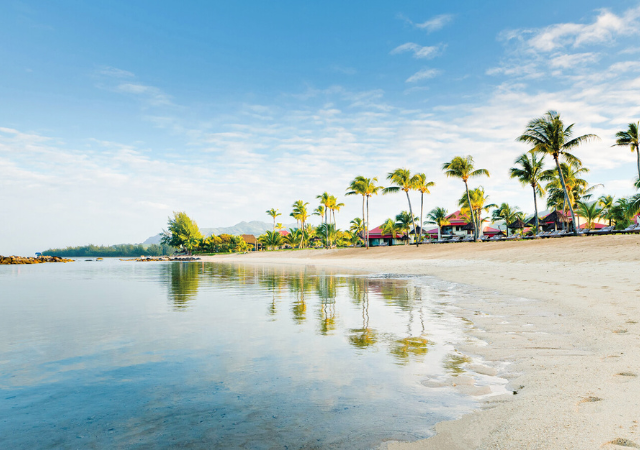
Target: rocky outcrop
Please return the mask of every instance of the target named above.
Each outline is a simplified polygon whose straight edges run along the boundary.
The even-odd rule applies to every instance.
[[[134,260],[141,262],[164,261],[198,261],[202,258],[191,256],[174,256],[170,257],[168,256],[159,256],[157,257],[153,256],[142,256]]]
[[[30,264],[36,264],[54,262],[73,262],[73,260],[55,256],[24,257],[16,256],[4,256],[0,255],[0,265],[7,265]]]

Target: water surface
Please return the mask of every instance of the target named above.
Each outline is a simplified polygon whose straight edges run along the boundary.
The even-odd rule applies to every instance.
[[[449,311],[456,290],[437,288],[419,279],[403,280],[322,270],[202,263],[141,263],[108,260],[31,266],[0,266],[0,448],[165,448],[182,446],[196,448],[371,448],[386,440],[413,440],[429,436],[436,421],[454,418],[473,408],[474,401],[449,389],[425,388],[424,379],[459,373],[467,360],[456,352],[454,345],[464,339],[464,323]]]

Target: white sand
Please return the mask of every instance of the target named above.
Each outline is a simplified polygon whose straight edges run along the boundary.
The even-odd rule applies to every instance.
[[[640,235],[582,237],[520,242],[473,243],[366,249],[285,251],[211,257],[212,261],[298,264],[308,264],[402,274],[424,274],[499,292],[496,296],[479,289],[477,299],[458,303],[462,316],[472,321],[475,327],[472,333],[489,344],[483,347],[471,345],[463,351],[479,355],[487,361],[511,361],[497,375],[510,380],[509,387],[518,394],[488,397],[482,409],[455,421],[438,423],[435,437],[412,443],[386,443],[388,449],[557,449],[640,448]],[[492,368],[475,367],[478,373]]]

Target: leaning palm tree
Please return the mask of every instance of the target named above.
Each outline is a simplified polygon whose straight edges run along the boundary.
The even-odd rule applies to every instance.
[[[387,174],[387,178],[394,186],[384,188],[382,192],[385,194],[398,192],[401,190],[406,193],[409,209],[410,217],[414,218],[410,198],[409,191],[415,189],[416,179],[414,179],[408,169],[399,168],[394,171]],[[416,230],[415,222],[414,220],[413,225],[414,230]]]
[[[429,219],[423,223],[433,223],[437,225],[438,231],[438,240],[441,240],[441,228],[444,226],[450,225],[448,218],[448,212],[445,208],[441,207],[436,207],[428,213],[426,219]]]
[[[539,223],[537,199],[538,196],[542,197],[546,194],[541,184],[540,186],[541,176],[544,171],[544,155],[538,160],[536,153],[527,152],[519,157],[514,163],[518,166],[510,168],[510,178],[517,178],[523,186],[529,185],[533,188],[535,219],[535,228],[537,233],[539,229]]]
[[[579,161],[579,159],[569,152],[582,144],[598,138],[595,134],[586,134],[572,139],[574,123],[565,128],[564,124],[559,115],[556,111],[548,111],[545,115],[539,118],[531,120],[528,124],[523,134],[517,138],[518,141],[527,143],[533,145],[532,152],[553,156],[566,200],[569,205],[574,226],[574,234],[577,234],[576,219],[573,207],[571,203],[560,166],[560,160],[561,155],[567,162]]]
[[[426,173],[419,173],[413,176],[414,184],[414,188],[421,193],[420,218],[419,217],[420,228],[420,232],[418,242],[418,244],[422,242],[422,234],[423,223],[422,225],[423,218],[424,194],[430,194],[429,188],[435,186],[435,182],[431,181],[427,181]]]
[[[598,208],[598,202],[589,203],[578,201],[577,204],[577,208],[579,215],[585,218],[586,222],[585,227],[590,230],[594,228],[594,223],[598,218],[602,217],[602,208]]]
[[[281,215],[281,213],[279,213],[277,209],[272,208],[272,209],[266,211],[267,214],[273,218],[273,230],[271,231],[275,231],[276,225],[276,217]]]
[[[369,178],[358,176],[352,182],[348,189],[347,195],[363,195],[363,220],[365,223],[365,236],[366,248],[369,249],[369,198],[378,193],[383,187],[376,184],[378,180],[377,177]],[[365,198],[366,200],[366,221],[365,218]]]
[[[640,127],[640,122],[635,123],[629,123],[627,131],[619,131],[616,135],[617,140],[614,146],[628,146],[632,152],[636,151],[637,157],[637,163],[638,177],[640,181],[640,153],[638,131]]]
[[[442,167],[447,177],[458,178],[462,179],[465,185],[468,204],[471,204],[468,185],[469,178],[477,177],[483,175],[490,176],[489,172],[485,169],[475,169],[473,159],[471,155],[464,157],[458,156],[453,158],[450,162],[444,163]],[[474,227],[474,241],[477,241],[478,235],[478,231],[474,214],[473,208],[471,208],[471,216]]]

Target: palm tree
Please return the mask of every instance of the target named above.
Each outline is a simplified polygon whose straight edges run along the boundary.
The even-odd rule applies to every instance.
[[[369,247],[369,197],[379,194],[378,193],[383,187],[376,184],[378,180],[377,177],[369,178],[358,176],[351,183],[346,194],[347,195],[354,195],[358,194],[363,196],[363,220],[365,223],[365,240],[367,250]],[[366,200],[366,221],[365,218],[365,198]]]
[[[356,217],[350,222],[350,226],[349,230],[351,233],[360,235],[361,233],[364,237],[364,223],[362,219],[358,217]]]
[[[411,228],[412,224],[414,224],[414,231],[415,229],[415,222],[416,218],[409,213],[411,212],[403,211],[401,213],[395,216],[396,223],[400,232],[407,232],[407,240],[405,245],[409,243],[409,235]]]
[[[530,121],[524,133],[516,139],[519,141],[533,145],[532,152],[539,153],[552,156],[555,162],[564,194],[570,209],[574,226],[574,234],[577,235],[576,220],[575,215],[564,180],[559,159],[561,156],[568,162],[580,161],[576,157],[569,152],[582,144],[598,138],[595,134],[586,134],[572,139],[574,123],[565,128],[559,114],[555,111],[548,111],[544,116]]]
[[[396,238],[397,233],[401,231],[400,228],[396,222],[392,219],[387,219],[381,227],[382,233],[385,235],[389,234],[392,236],[392,240]]]
[[[510,168],[510,178],[517,178],[523,186],[528,184],[532,187],[534,199],[535,221],[535,229],[537,234],[539,228],[539,221],[537,201],[538,196],[543,197],[546,193],[540,184],[541,176],[544,171],[544,155],[538,160],[535,153],[527,152],[519,157],[514,163],[518,166]]]
[[[443,226],[450,225],[450,223],[447,217],[448,216],[448,212],[445,208],[441,207],[436,207],[428,213],[426,218],[430,220],[423,222],[426,223],[433,223],[437,225],[438,229],[438,240],[441,240],[441,229]]]
[[[614,146],[628,146],[632,152],[636,151],[637,157],[637,161],[638,177],[640,181],[640,153],[638,133],[638,128],[640,128],[640,121],[635,123],[629,123],[627,131],[619,131],[616,135],[617,140]]]
[[[327,212],[329,201],[329,196],[326,192],[321,195],[317,196],[321,204],[314,210],[313,215],[317,215],[321,217],[321,223],[327,223]],[[325,236],[325,246],[328,246],[328,236]]]
[[[331,196],[326,191],[322,194],[315,197],[320,200],[320,205],[323,206],[324,212],[324,214],[323,219],[325,224],[327,221],[327,214],[329,210]]]
[[[585,218],[586,222],[586,228],[590,230],[594,228],[593,224],[598,218],[602,216],[602,209],[598,207],[598,202],[593,202],[590,204],[585,202],[577,201],[577,208],[579,215]]]
[[[601,217],[607,219],[609,222],[609,226],[613,225],[612,224],[612,220],[611,209],[613,208],[614,202],[615,197],[610,195],[601,195],[597,201],[598,204],[601,208]]]
[[[489,196],[485,194],[484,188],[481,186],[479,187],[468,191],[466,197],[463,193],[458,203],[461,208],[461,213],[464,215],[468,215],[470,211],[473,222],[474,230],[478,230],[478,234],[480,233],[481,225],[485,220],[480,217],[483,210],[487,212],[492,208],[498,207],[496,205],[487,203]],[[471,200],[471,208],[469,205],[468,200]]]
[[[304,202],[301,200],[297,200],[292,204],[293,210],[291,216],[295,218],[300,224],[300,229],[305,231],[305,224],[308,218],[308,212],[306,207],[308,204],[308,202]],[[304,232],[300,244],[301,248],[304,248],[305,243]]]
[[[506,225],[506,230],[507,238],[509,235],[509,226],[517,220],[522,214],[517,206],[512,206],[507,203],[503,203],[495,209],[492,214],[492,219],[494,222],[500,220],[504,220]]]
[[[285,226],[281,223],[276,223],[275,228],[275,230],[279,231],[283,229],[284,227]]]
[[[420,232],[418,242],[418,244],[422,242],[422,231],[423,226],[422,222],[423,218],[423,204],[424,194],[430,194],[429,188],[435,186],[435,182],[427,181],[426,173],[419,173],[413,176],[414,184],[414,188],[421,193],[420,217],[419,221],[420,225]]]
[[[275,249],[283,244],[283,238],[279,232],[275,231],[267,231],[263,235],[259,236],[258,241],[268,248]]]
[[[383,189],[383,194],[399,192],[401,190],[405,192],[406,194],[409,207],[409,211],[410,217],[414,218],[410,198],[409,191],[415,189],[416,179],[414,179],[408,169],[399,168],[394,171],[387,174],[387,178],[394,186],[388,187]],[[413,221],[413,227],[416,231],[415,221]]]
[[[275,231],[276,223],[276,217],[281,215],[281,213],[279,213],[277,209],[272,208],[272,209],[266,211],[267,214],[273,218],[274,225],[273,226],[273,231]]]
[[[464,182],[467,196],[468,204],[472,204],[469,193],[468,182],[469,178],[477,177],[483,175],[490,176],[489,172],[485,169],[475,169],[473,159],[471,155],[464,157],[458,156],[453,158],[450,162],[444,163],[442,167],[447,177],[460,178]],[[473,209],[471,209],[472,221],[474,225],[474,241],[477,241],[478,235]]]
[[[302,247],[304,240],[304,234],[302,229],[298,228],[293,228],[289,230],[289,234],[284,237],[284,241],[291,245],[293,247],[297,246],[300,248]]]

